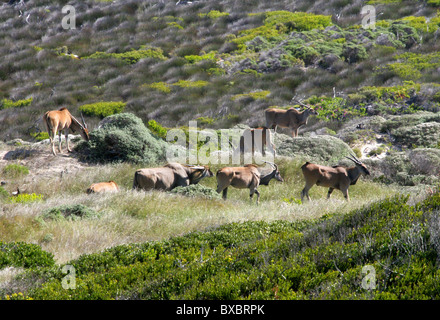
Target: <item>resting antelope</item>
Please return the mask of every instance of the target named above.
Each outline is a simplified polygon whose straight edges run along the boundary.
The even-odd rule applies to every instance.
[[[318,115],[317,111],[309,107],[301,112],[296,109],[292,107],[286,110],[282,109],[270,108],[265,110],[266,126],[268,128],[276,130],[278,126],[286,128],[290,128],[292,133],[292,137],[298,136],[298,131],[300,127],[307,124],[308,119],[310,115]]]
[[[319,165],[307,162],[301,167],[306,182],[304,188],[301,193],[302,202],[305,196],[310,201],[309,191],[315,184],[318,186],[329,187],[327,198],[328,200],[335,188],[339,190],[344,194],[345,199],[349,200],[348,189],[350,185],[355,185],[361,174],[366,175],[370,174],[365,165],[353,155],[350,157],[345,157],[354,162],[356,166],[347,168],[340,166],[334,166],[332,167]]]
[[[250,200],[252,200],[254,193],[257,194],[257,198],[256,203],[259,203],[260,194],[257,189],[260,184],[268,185],[272,178],[282,182],[283,180],[276,164],[268,162],[273,168],[270,173],[265,174],[255,164],[248,164],[242,167],[225,167],[217,171],[216,175],[217,181],[217,191],[218,193],[222,192],[223,199],[226,200],[228,187],[232,186],[239,189],[243,189],[247,188],[250,189]]]
[[[184,165],[177,163],[169,163],[162,167],[140,169],[135,172],[133,184],[133,189],[142,189],[146,191],[153,190],[152,189],[169,191],[179,186],[186,186],[199,183],[204,177],[212,177],[213,175],[209,167],[205,166]]]
[[[69,145],[68,134],[70,129],[74,132],[79,131],[81,137],[87,141],[89,141],[89,133],[83,117],[81,114],[82,124],[75,118],[71,114],[67,109],[63,107],[58,110],[54,110],[46,112],[43,117],[44,122],[48,131],[53,154],[56,155],[55,148],[55,143],[54,138],[58,130],[59,137],[59,151],[61,154],[61,131],[64,130],[67,147],[68,152],[72,152]]]
[[[86,191],[87,194],[96,193],[111,192],[115,192],[119,191],[119,188],[115,181],[109,181],[108,182],[104,182],[96,183],[92,184]]]

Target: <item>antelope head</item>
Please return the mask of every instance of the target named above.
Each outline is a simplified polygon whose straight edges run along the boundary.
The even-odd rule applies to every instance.
[[[361,173],[364,175],[370,175],[370,173],[368,169],[367,170],[366,166],[354,155],[352,153],[350,157],[346,156],[346,158],[354,162],[357,168],[361,169]]]

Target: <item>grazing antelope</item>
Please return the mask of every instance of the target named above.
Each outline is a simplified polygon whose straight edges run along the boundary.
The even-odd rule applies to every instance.
[[[112,192],[116,192],[119,191],[119,188],[115,181],[109,181],[108,182],[104,182],[96,183],[92,184],[86,191],[87,194],[96,193]]]
[[[354,162],[356,166],[347,168],[340,166],[335,166],[331,167],[319,165],[307,162],[301,167],[306,182],[304,188],[301,193],[302,202],[305,196],[310,201],[310,197],[308,193],[311,187],[315,185],[329,188],[327,196],[328,200],[335,188],[339,190],[344,194],[345,199],[349,200],[348,189],[350,185],[355,185],[361,174],[366,175],[371,174],[363,163],[353,155],[350,157],[345,157]]]
[[[61,154],[61,131],[64,130],[67,147],[68,152],[72,152],[69,145],[68,134],[70,129],[74,132],[79,131],[80,135],[84,140],[89,141],[89,134],[86,123],[81,113],[82,120],[82,124],[75,118],[71,114],[67,109],[63,107],[58,110],[54,110],[46,112],[43,117],[44,122],[48,131],[53,154],[56,155],[55,148],[55,143],[54,138],[58,130],[59,137],[59,151]]]
[[[139,169],[135,173],[133,184],[133,189],[142,189],[146,191],[154,189],[169,191],[179,186],[187,186],[191,184],[196,184],[206,177],[212,177],[213,175],[208,166],[202,166],[184,165],[177,163],[169,163],[163,167]]]
[[[310,115],[318,115],[317,111],[309,107],[300,112],[296,109],[292,107],[286,110],[283,109],[269,108],[265,110],[266,126],[268,128],[276,130],[278,126],[286,128],[290,128],[292,133],[292,137],[298,136],[298,131],[300,127],[307,124],[308,119]]]
[[[272,142],[271,130],[265,127],[260,127],[256,128],[251,128],[245,129],[243,133],[240,137],[239,145],[237,147],[233,152],[243,154],[251,151],[253,156],[255,149],[259,150],[264,157],[266,153],[265,147],[267,146],[269,151],[275,156],[276,153],[274,144]]]
[[[239,189],[250,189],[250,200],[252,200],[254,193],[257,194],[257,198],[256,203],[259,203],[260,194],[257,189],[260,184],[268,185],[271,179],[274,178],[279,181],[284,181],[279,172],[277,165],[273,163],[268,162],[273,168],[270,173],[266,173],[262,175],[262,172],[259,167],[253,164],[248,164],[242,167],[225,167],[217,171],[216,175],[217,181],[217,191],[218,193],[222,192],[223,199],[226,200],[228,187],[232,186]]]

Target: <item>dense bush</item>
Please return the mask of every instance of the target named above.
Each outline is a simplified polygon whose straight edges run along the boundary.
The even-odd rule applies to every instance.
[[[42,250],[40,246],[33,244],[21,242],[14,242],[6,243],[0,241],[0,269],[10,266],[15,267],[29,268],[42,267],[49,267],[54,266],[55,262],[52,254]]]
[[[84,205],[79,204],[77,205],[64,205],[52,208],[45,211],[40,217],[44,220],[70,220],[89,219],[98,218],[101,214],[88,207]]]
[[[440,208],[440,194],[435,194],[415,205],[409,205],[407,196],[394,197],[344,215],[332,214],[315,221],[291,223],[286,221],[233,223],[203,232],[197,232],[163,241],[118,246],[99,253],[85,255],[68,263],[76,268],[76,290],[61,290],[61,274],[48,279],[41,287],[32,288],[25,294],[36,299],[257,299],[440,299],[435,279],[438,275],[439,231],[437,219]],[[374,289],[367,289],[362,285],[365,275],[362,270],[366,265],[375,270]]]
[[[292,138],[282,134],[276,134],[274,138],[274,142],[277,148],[277,155],[284,156],[301,158],[305,161],[326,163],[334,165],[338,163],[342,159],[352,153],[351,148],[342,140],[334,136],[326,135],[311,137],[300,137]]]
[[[99,128],[90,133],[90,141],[77,144],[76,148],[83,156],[86,160],[95,162],[115,162],[126,161],[134,163],[158,163],[165,160],[167,143],[159,138],[154,136],[144,124],[141,119],[132,114],[126,113],[113,115],[103,119]]]
[[[140,60],[146,58],[152,58],[161,60],[165,60],[167,58],[163,55],[163,51],[159,48],[148,48],[150,49],[145,49],[133,50],[122,53],[115,53],[97,52],[91,55],[83,58],[86,59],[106,59],[113,58],[121,60],[129,64],[135,64]]]
[[[8,99],[4,99],[0,101],[0,109],[17,108],[28,106],[32,103],[33,99],[32,96],[31,98],[22,100],[14,101]]]
[[[124,109],[126,105],[126,103],[121,101],[117,102],[110,101],[112,102],[98,102],[96,103],[83,105],[79,107],[79,111],[83,112],[85,115],[92,116],[97,116],[101,118],[104,118],[109,116],[115,114],[121,113]]]

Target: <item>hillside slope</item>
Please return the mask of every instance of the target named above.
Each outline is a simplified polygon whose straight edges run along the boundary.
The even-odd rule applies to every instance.
[[[440,19],[436,14],[436,1],[382,1],[369,1],[375,5],[378,21],[374,30],[363,30],[361,11],[364,1],[246,1],[198,1],[191,4],[176,5],[176,1],[100,1],[96,0],[60,2],[32,0],[1,5],[0,50],[0,138],[7,140],[18,138],[28,140],[43,127],[39,119],[46,110],[67,107],[76,115],[83,110],[92,129],[102,115],[102,104],[91,110],[82,106],[100,102],[122,102],[126,111],[134,113],[146,122],[152,118],[166,126],[187,125],[189,120],[195,119],[214,128],[226,128],[240,122],[253,126],[264,124],[263,109],[274,105],[284,107],[302,100],[321,109],[320,121],[339,121],[359,115],[403,113],[419,110],[438,111],[439,82],[438,29]],[[63,29],[61,22],[66,15],[60,9],[67,3],[76,9],[76,29]]]

